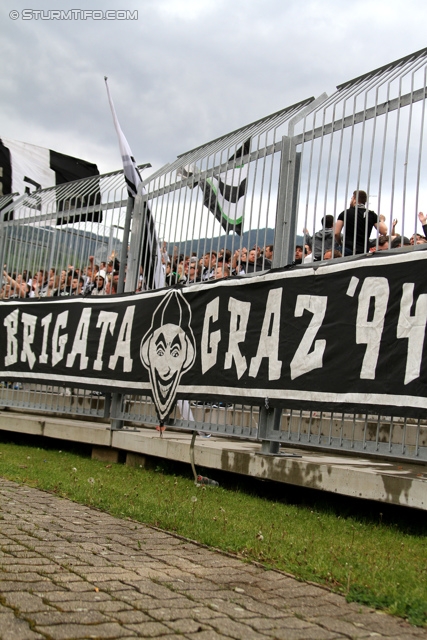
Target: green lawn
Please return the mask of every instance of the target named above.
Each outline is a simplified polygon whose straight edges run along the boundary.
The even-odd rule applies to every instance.
[[[212,488],[195,487],[190,468],[167,465],[151,470],[133,468],[119,464],[112,465],[92,460],[87,456],[63,449],[20,445],[0,441],[0,473],[2,477],[55,493],[81,503],[95,506],[118,517],[127,517],[168,530],[209,545],[293,574],[299,579],[327,585],[348,598],[408,619],[412,624],[427,625],[427,513],[398,510],[379,505],[373,509],[360,502],[360,509],[355,504],[322,494],[310,494],[310,498],[296,501],[294,488],[284,485],[260,485],[244,479],[226,481],[226,487]]]

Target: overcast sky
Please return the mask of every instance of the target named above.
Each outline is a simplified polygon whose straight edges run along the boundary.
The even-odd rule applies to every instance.
[[[4,0],[1,4],[1,63],[0,137],[10,138],[46,147],[96,163],[101,172],[122,168],[103,78],[107,75],[118,118],[138,163],[150,162],[155,169],[195,146],[308,97],[332,92],[341,83],[427,46],[427,5],[425,0],[355,0],[349,3],[342,0],[147,0],[110,0],[76,3],[59,0]],[[72,9],[82,5],[87,10],[137,10],[137,19],[115,20],[82,19],[62,20],[23,19],[22,10]]]

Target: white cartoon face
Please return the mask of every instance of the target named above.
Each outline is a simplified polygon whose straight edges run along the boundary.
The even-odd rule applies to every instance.
[[[150,363],[150,375],[154,388],[153,390],[160,407],[164,409],[168,403],[170,397],[174,398],[177,385],[185,363],[187,350],[187,345],[185,332],[176,325],[167,324],[155,331],[151,337],[148,349],[148,356]]]
[[[182,375],[193,365],[195,357],[195,343],[193,334],[188,322],[185,331],[180,325],[170,321],[176,319],[169,316],[168,321],[156,328],[152,325],[151,329],[144,337],[141,344],[141,359],[144,365],[148,369],[154,400],[159,417],[162,420],[168,416],[175,401],[176,391]],[[183,299],[181,294],[174,292],[173,296],[169,296],[160,304],[153,317],[153,321],[160,316],[165,322],[165,313],[173,312],[171,316],[176,316],[178,323],[182,321],[183,313],[188,307],[188,321],[191,317],[191,312],[188,303]]]

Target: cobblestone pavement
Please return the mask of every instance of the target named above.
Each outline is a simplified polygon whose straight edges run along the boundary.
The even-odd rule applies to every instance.
[[[0,639],[5,640],[59,640],[89,638],[146,638],[210,640],[229,638],[240,640],[310,640],[324,640],[374,637],[396,639],[427,638],[427,632],[394,618],[355,604],[347,604],[343,598],[319,587],[300,582],[281,573],[264,569],[129,520],[121,520],[101,512],[43,492],[0,479]]]

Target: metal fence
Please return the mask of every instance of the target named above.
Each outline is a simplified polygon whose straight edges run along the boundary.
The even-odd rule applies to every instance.
[[[7,271],[16,273],[31,272],[31,276],[36,274],[39,269],[61,271],[76,268],[83,270],[89,263],[89,256],[93,255],[98,262],[107,260],[110,255],[119,251],[121,246],[120,231],[122,227],[127,203],[127,196],[122,171],[77,181],[23,195],[1,209],[0,242],[1,257]]]
[[[32,283],[35,296],[60,295],[63,289],[71,295],[79,295],[79,287],[71,291],[72,278],[84,280],[81,286],[87,282],[96,265],[108,271],[108,263],[121,253],[124,225],[128,200],[123,171],[118,171],[101,176],[76,181],[12,198],[4,195],[0,201],[1,212],[0,229],[0,258],[7,276],[3,275],[3,286],[2,295],[6,297],[19,297],[27,282]],[[62,386],[12,383],[2,380],[0,396],[2,406],[77,416],[85,416],[94,419],[109,419],[111,397]],[[113,278],[114,263],[110,270]]]
[[[307,228],[313,233],[323,216],[331,213],[336,219],[339,212],[345,210],[354,190],[365,190],[368,195],[368,207],[383,217],[389,235],[393,232],[393,221],[398,220],[394,233],[409,238],[416,232],[423,234],[417,214],[426,205],[427,187],[422,177],[427,171],[425,151],[426,49],[405,58],[338,86],[337,91],[304,119],[292,140],[291,158],[296,149],[301,155],[301,179],[298,186],[298,223],[300,231]]]
[[[297,244],[303,245],[302,263],[312,260],[309,242],[322,227],[321,219],[330,214],[335,224],[354,191],[368,193],[367,207],[383,217],[387,230],[387,243],[374,230],[370,239],[374,251],[405,243],[408,250],[425,239],[418,214],[427,198],[423,177],[426,171],[424,118],[426,98],[427,49],[338,86],[334,95],[307,99],[185,153],[148,178],[135,201],[127,259],[126,292],[148,286],[162,259],[164,284],[191,280],[191,269],[212,273],[220,255],[229,251],[233,268],[238,272],[257,271],[294,262]],[[1,200],[0,255],[10,275],[56,269],[56,275],[89,267],[94,263],[109,262],[122,254],[128,200],[122,171],[25,195],[11,202]],[[229,405],[220,397],[215,404],[180,402],[169,421],[173,427],[262,440],[264,452],[278,453],[280,444],[427,460],[427,427],[424,421],[383,416],[331,414]],[[17,384],[15,389],[3,380],[0,395],[1,406],[112,420],[113,428],[136,428],[141,424],[157,424],[154,407],[149,397],[97,395],[76,389]],[[264,248],[268,245],[275,247],[269,263]],[[154,236],[149,234],[148,215],[154,224]],[[154,237],[158,251],[146,249]],[[323,231],[322,256],[326,246]],[[256,265],[248,268],[253,256]]]

